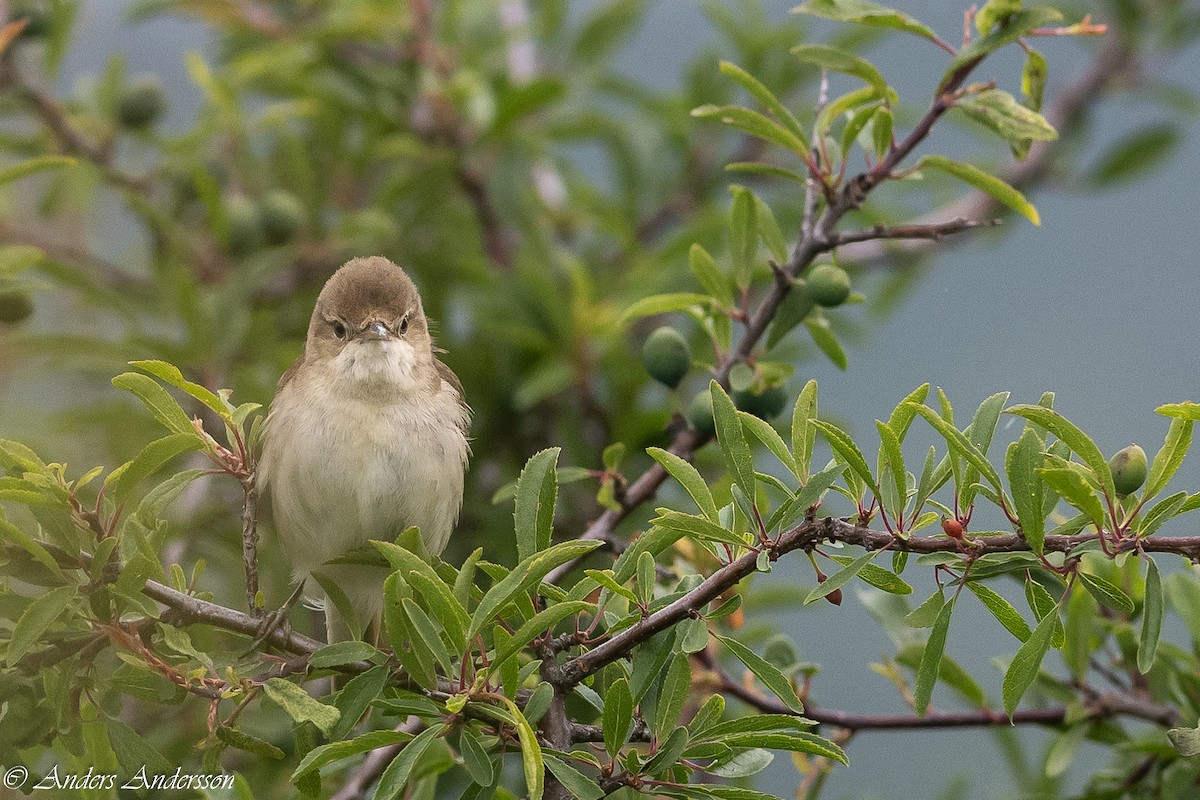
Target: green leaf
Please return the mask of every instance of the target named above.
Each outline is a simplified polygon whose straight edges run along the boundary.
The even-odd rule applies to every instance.
[[[1155,661],[1164,614],[1164,598],[1161,580],[1156,563],[1152,557],[1146,556],[1147,570],[1145,581],[1145,594],[1143,606],[1143,617],[1139,640],[1137,660],[1138,671],[1144,675],[1149,673]]]
[[[799,470],[799,477],[802,484],[807,484],[816,434],[816,430],[808,424],[808,420],[817,418],[817,381],[809,379],[799,395],[794,406],[791,425],[792,450]]]
[[[944,596],[940,588],[917,607],[907,614],[903,619],[904,624],[913,628],[929,628],[933,626],[944,604]]]
[[[946,440],[950,449],[963,458],[983,476],[998,494],[1002,493],[999,475],[978,447],[952,424],[944,419],[927,406],[914,404],[913,409],[928,421],[933,428]]]
[[[104,483],[110,497],[118,504],[123,503],[131,490],[174,458],[184,453],[195,451],[202,446],[202,442],[194,431],[171,434],[147,444],[134,459],[122,465],[110,473]]]
[[[745,430],[756,437],[792,474],[798,478],[798,469],[794,459],[783,439],[771,424],[745,411],[737,411],[738,416]]]
[[[1120,612],[1130,614],[1134,611],[1134,603],[1120,588],[1103,578],[1089,573],[1080,572],[1079,576],[1088,592],[1101,604]]]
[[[831,329],[828,320],[822,316],[814,318],[811,314],[804,319],[804,323],[814,342],[826,357],[843,371],[848,368],[848,359],[847,355]]]
[[[771,350],[806,318],[812,313],[816,306],[813,300],[804,292],[793,289],[786,294],[772,319],[768,328],[767,343],[767,349]]]
[[[308,773],[313,773],[323,766],[361,753],[396,744],[407,742],[413,739],[413,735],[405,732],[389,730],[378,730],[368,732],[351,740],[333,742],[313,749],[306,754],[293,772],[289,780],[295,782]]]
[[[373,796],[377,800],[396,800],[401,797],[417,762],[429,747],[443,732],[446,726],[442,723],[438,722],[432,724],[406,744],[400,752],[391,762],[380,777]]]
[[[1082,474],[1083,466],[1078,468],[1066,467],[1043,467],[1037,471],[1045,483],[1061,496],[1070,504],[1084,513],[1098,527],[1103,527],[1105,518],[1104,508],[1094,488]]]
[[[518,560],[523,560],[545,549],[550,545],[558,487],[556,471],[560,448],[551,448],[541,451],[530,458],[521,472],[517,485],[514,515],[514,524],[517,542]]]
[[[637,318],[651,315],[683,311],[687,311],[694,308],[705,309],[711,306],[712,298],[707,295],[695,293],[667,293],[650,296],[639,300],[626,309],[618,321],[622,324]]]
[[[282,678],[270,678],[262,685],[266,695],[278,705],[296,722],[311,722],[319,729],[329,735],[340,719],[341,713],[337,708],[320,702],[311,696],[301,687]]]
[[[1044,500],[1044,489],[1039,470],[1043,463],[1042,442],[1031,425],[1027,425],[1019,439],[1009,445],[1006,455],[1005,466],[1012,498],[1022,534],[1034,553],[1042,554],[1045,531]]]
[[[688,747],[688,730],[681,725],[670,730],[669,734],[659,737],[657,741],[658,747],[651,759],[647,761],[642,769],[646,773],[652,775],[660,775],[670,768],[675,766],[680,757]]]
[[[717,441],[723,454],[726,465],[735,482],[749,498],[755,497],[755,479],[751,452],[733,402],[723,388],[714,380],[710,384]]]
[[[974,166],[939,156],[929,155],[922,158],[916,166],[917,170],[929,169],[946,173],[984,192],[999,202],[1024,216],[1035,225],[1040,225],[1040,218],[1036,209],[1024,196],[1021,192],[999,178]]]
[[[989,34],[973,41],[961,48],[949,64],[939,85],[939,92],[961,70],[968,69],[991,53],[1018,40],[1034,29],[1062,19],[1062,14],[1055,9],[1044,7],[1036,7],[1016,12],[1006,17],[1003,23],[994,28]]]
[[[1144,517],[1136,527],[1135,531],[1139,537],[1144,538],[1154,535],[1165,522],[1181,513],[1188,500],[1187,492],[1180,491],[1164,498],[1152,506],[1146,513]]]
[[[691,691],[692,677],[689,657],[681,652],[672,657],[663,680],[662,689],[657,698],[653,728],[654,736],[660,741],[666,738],[677,725],[685,703]]]
[[[938,39],[932,29],[910,16],[896,10],[864,0],[809,0],[793,9],[793,13],[801,13],[841,22],[852,22],[869,26],[888,28],[913,34],[934,42]]]
[[[161,385],[148,376],[130,372],[115,376],[111,382],[115,387],[131,392],[142,402],[160,424],[164,425],[169,430],[178,434],[188,434],[198,437],[196,429],[184,411]]]
[[[856,576],[877,556],[879,551],[869,551],[855,559],[822,582],[818,583],[805,597],[804,604],[807,605],[825,597],[847,583]]]
[[[144,361],[133,361],[129,364],[138,368],[193,397],[218,415],[228,424],[233,424],[232,411],[228,403],[223,400],[215,393],[203,386],[187,380],[179,369],[173,365],[163,361],[146,360]]]
[[[1184,139],[1180,127],[1174,123],[1156,123],[1141,128],[1121,138],[1102,153],[1090,174],[1092,182],[1099,185],[1112,185],[1131,181],[1157,168],[1168,161]]]
[[[890,594],[905,595],[913,593],[912,587],[894,573],[873,563],[867,563],[858,571],[858,577],[870,585]],[[846,556],[829,555],[830,559],[845,566],[853,563],[856,559]]]
[[[1052,433],[1081,458],[1085,464],[1091,468],[1108,496],[1115,497],[1116,493],[1107,459],[1091,439],[1066,418],[1051,409],[1038,405],[1017,405],[1006,409],[1004,413],[1013,414],[1030,420]]]
[[[77,588],[72,585],[54,588],[33,599],[25,609],[17,621],[8,644],[6,655],[6,662],[10,667],[16,665],[29,649],[40,639],[42,635],[64,612],[76,596]]]
[[[746,546],[746,541],[744,536],[698,515],[691,515],[665,508],[656,508],[656,516],[651,523],[660,528],[677,531],[697,539],[720,542],[738,546]]]
[[[866,461],[861,452],[846,432],[831,423],[817,419],[810,419],[809,424],[824,435],[836,455],[844,463],[870,487],[877,492],[877,487]]]
[[[970,95],[959,101],[956,107],[978,122],[993,131],[1010,144],[1016,145],[1026,141],[1051,141],[1058,138],[1057,132],[1042,115],[1018,103],[1012,95],[1002,90],[990,89]]]
[[[731,172],[747,173],[788,180],[801,184],[806,184],[807,180],[804,176],[792,170],[785,169],[774,165],[760,162],[732,162],[725,165],[724,170]],[[768,341],[768,349],[773,346],[774,341]]]
[[[365,642],[359,641],[344,641],[325,646],[313,653],[309,660],[310,667],[316,669],[323,669],[342,665],[358,661],[368,660],[378,653],[375,647]]]
[[[1196,421],[1200,421],[1200,403],[1188,401],[1182,403],[1166,404],[1155,408],[1155,412],[1165,416]]]
[[[240,729],[220,725],[215,729],[216,737],[227,745],[260,756],[275,760],[282,760],[285,756],[284,751],[273,745]]]
[[[1031,48],[1027,48],[1025,61],[1022,72],[1021,85],[1021,90],[1026,99],[1025,105],[1034,111],[1040,111],[1043,104],[1044,90],[1048,76],[1048,65],[1044,56],[1039,52]]]
[[[58,155],[51,155],[26,159],[14,165],[0,170],[0,186],[7,184],[32,174],[46,170],[74,166],[78,163],[77,159],[71,157]]]
[[[1153,459],[1147,479],[1144,498],[1151,498],[1163,491],[1182,463],[1192,442],[1193,420],[1174,418],[1171,423],[1163,445]]]
[[[594,779],[590,778],[555,756],[545,753],[543,756],[546,767],[556,779],[578,800],[601,800],[606,794]]]
[[[793,114],[788,110],[768,88],[752,75],[740,67],[728,61],[723,61],[718,65],[721,72],[734,80],[761,103],[776,119],[803,144],[806,152],[811,149],[803,127]]]
[[[945,603],[939,612],[925,646],[916,677],[914,692],[914,706],[918,715],[923,716],[927,710],[931,700],[932,692],[938,676],[944,651],[949,626],[955,603],[953,597],[949,602]]]
[[[609,756],[614,759],[628,740],[633,724],[633,702],[627,679],[621,676],[611,684],[606,692],[603,718],[604,744]]]
[[[736,640],[714,632],[713,635],[721,641],[737,659],[741,662],[792,711],[798,714],[803,714],[803,706],[790,680],[777,668]]]
[[[883,510],[895,524],[902,518],[907,497],[906,471],[899,438],[895,430],[880,420],[875,421],[881,440],[878,459]],[[893,478],[890,483],[885,482],[885,473]]]
[[[806,44],[793,47],[790,52],[801,62],[815,65],[829,71],[858,77],[873,87],[877,95],[882,98],[890,98],[895,102],[895,93],[876,67],[869,62],[847,51],[824,44]]]
[[[1056,611],[1046,615],[1038,624],[1028,639],[1021,645],[1005,673],[1002,689],[1004,710],[1011,718],[1020,700],[1037,675],[1040,665],[1048,650],[1058,617]]]
[[[592,540],[576,540],[559,543],[521,562],[504,578],[495,584],[487,591],[474,612],[465,639],[470,642],[493,618],[509,602],[520,593],[537,583],[554,568],[588,554],[604,543]]]
[[[981,6],[975,16],[975,26],[980,35],[986,35],[1007,16],[1020,10],[1023,0],[990,0]]]
[[[521,626],[503,646],[498,648],[489,668],[489,674],[495,674],[508,659],[516,655],[537,636],[546,631],[550,631],[558,624],[571,616],[593,610],[594,605],[581,601],[567,601],[551,606],[536,614]]]
[[[393,569],[399,571],[401,578],[413,588],[415,597],[429,611],[434,613],[449,637],[453,647],[461,651],[466,649],[467,638],[466,634],[469,618],[461,600],[455,595],[432,567],[423,558],[408,547],[393,543],[372,540],[371,544],[385,557]]]
[[[358,722],[370,705],[379,697],[387,683],[390,671],[386,664],[374,667],[348,680],[333,700],[341,715],[337,725],[330,736],[330,740],[344,739]]]
[[[1015,607],[1006,599],[988,587],[977,581],[968,581],[966,585],[1001,624],[1021,642],[1027,641],[1031,633],[1030,628]]]
[[[465,769],[475,784],[483,786],[491,786],[495,778],[495,764],[488,755],[478,734],[469,727],[464,727],[460,733],[459,740],[459,752],[463,759]]]
[[[691,116],[702,119],[714,119],[770,143],[775,144],[800,157],[804,157],[811,148],[805,138],[798,136],[787,128],[764,115],[744,107],[732,105],[718,105],[706,104],[692,110]]]
[[[144,770],[147,775],[167,775],[173,772],[172,763],[167,759],[140,734],[119,719],[108,719],[105,724],[109,741],[119,764],[128,775],[134,775],[139,770]]]
[[[452,674],[454,668],[453,664],[454,660],[441,635],[441,626],[435,624],[422,608],[412,599],[406,597],[401,600],[401,605],[408,620],[409,630],[415,632],[427,649],[434,657],[447,675]]]
[[[715,523],[719,523],[719,515],[710,489],[704,479],[692,464],[671,452],[655,447],[649,447],[646,452],[666,470],[686,491],[706,518]]]
[[[704,291],[722,303],[729,304],[733,299],[733,286],[728,277],[721,271],[713,257],[700,244],[696,243],[691,246],[689,253],[689,262],[692,270]]]
[[[757,203],[752,193],[743,187],[733,186],[734,200],[730,212],[729,225],[730,247],[734,271],[735,282],[740,289],[745,290],[750,285],[758,248],[758,238]]]

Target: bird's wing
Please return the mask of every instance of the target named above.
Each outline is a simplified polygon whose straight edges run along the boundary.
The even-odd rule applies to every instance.
[[[469,428],[470,409],[467,403],[461,382],[455,373],[445,364],[440,360],[434,357],[434,364],[440,378],[451,386],[456,393],[458,397],[459,402],[466,408],[468,413],[464,417],[460,427],[462,428],[464,434],[466,434]]]

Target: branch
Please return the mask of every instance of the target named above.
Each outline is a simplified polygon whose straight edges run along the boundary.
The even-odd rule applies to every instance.
[[[859,206],[868,193],[890,176],[893,170],[928,134],[935,123],[950,106],[950,96],[955,92],[981,59],[975,59],[963,65],[942,86],[930,107],[911,133],[872,169],[855,177],[819,217],[815,217],[815,188],[810,184],[804,224],[790,259],[782,266],[780,275],[747,322],[745,333],[731,352],[719,359],[713,376],[723,388],[728,389],[730,372],[735,365],[748,360],[792,287],[790,279],[799,276],[821,252],[829,249],[829,239],[837,223],[845,214]],[[607,509],[588,525],[581,538],[606,540],[620,522],[642,504],[652,498],[667,477],[667,471],[656,462],[630,484],[616,509]],[[687,460],[711,438],[689,429],[678,432],[667,450]],[[575,567],[577,562],[570,562],[550,572],[544,580],[554,584]]]
[[[890,533],[858,527],[842,520],[826,518],[822,520],[810,519],[783,533],[765,548],[772,563],[793,550],[810,550],[823,541],[840,542],[861,547],[868,551],[890,550],[922,554],[940,552],[955,552],[978,558],[990,553],[1032,552],[1026,540],[1015,533],[971,539],[965,544],[945,536],[898,539]],[[634,648],[657,633],[686,619],[700,615],[704,606],[756,571],[760,548],[750,548],[745,554],[717,570],[693,590],[562,666],[560,679],[567,685],[574,685],[604,666],[628,655]],[[1143,540],[1129,539],[1110,545],[1119,551],[1171,552],[1200,562],[1200,536],[1187,537],[1159,537]],[[1081,545],[1100,539],[1098,533],[1067,536],[1046,536],[1043,546],[1045,552],[1069,553]]]
[[[850,731],[932,729],[968,727],[995,727],[1013,725],[1059,725],[1066,720],[1068,710],[1065,706],[1015,711],[1011,718],[1005,713],[986,708],[959,712],[930,711],[922,716],[911,714],[867,714],[822,708],[806,704],[803,716],[820,724],[833,726]],[[1119,693],[1086,692],[1090,695],[1087,703],[1088,719],[1097,720],[1120,716],[1137,718],[1165,727],[1178,726],[1180,719],[1178,710],[1146,699]],[[739,683],[718,667],[716,671],[720,678],[720,690],[741,700],[760,712],[776,714],[794,714],[787,706],[772,698],[765,697]]]
[[[1084,119],[1088,109],[1096,103],[1097,97],[1105,88],[1136,68],[1128,37],[1119,33],[1109,37],[1087,70],[1056,96],[1056,100],[1044,113],[1045,118],[1059,133],[1059,139],[1049,142],[1035,142],[1023,161],[1016,162],[998,177],[1023,191],[1044,184],[1052,172],[1052,166]],[[913,225],[935,224],[937,220],[949,218],[984,219],[1005,211],[1005,207],[989,195],[973,190],[951,204],[914,220]],[[860,263],[877,262],[896,252],[919,255],[931,249],[930,241],[912,241],[893,243],[882,241],[865,241],[853,244],[838,252],[842,261]]]
[[[828,238],[827,249],[831,250],[847,244],[882,240],[920,240],[939,241],[951,235],[980,228],[999,226],[1002,219],[978,220],[968,220],[961,217],[947,222],[928,224],[917,224],[898,226],[877,225],[868,229],[844,233],[833,233]]]

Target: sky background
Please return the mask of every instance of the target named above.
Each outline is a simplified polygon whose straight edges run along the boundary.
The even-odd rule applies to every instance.
[[[1052,187],[1033,194],[1043,226],[1010,217],[1000,235],[964,240],[931,263],[923,282],[886,318],[865,308],[857,317],[870,331],[863,343],[848,343],[850,370],[843,373],[825,360],[803,364],[800,376],[819,380],[821,406],[845,422],[869,453],[875,440],[872,420],[886,417],[902,397],[925,380],[946,389],[962,419],[993,391],[1009,390],[1016,402],[1035,402],[1044,389],[1057,391],[1056,407],[1094,436],[1106,453],[1137,441],[1153,456],[1166,430],[1166,420],[1152,413],[1157,404],[1200,398],[1195,366],[1200,327],[1196,306],[1200,290],[1200,220],[1197,209],[1200,160],[1193,128],[1169,164],[1148,179],[1100,193],[1084,187]],[[991,733],[968,731],[862,734],[850,747],[853,768],[837,770],[824,797],[929,800],[958,772],[970,775],[970,798],[989,800],[1015,797]],[[803,657],[829,667],[817,680],[817,701],[826,706],[866,712],[905,711],[889,684],[867,667],[891,645],[851,592],[840,609],[822,603],[772,620],[797,641]],[[195,108],[181,56],[206,45],[205,27],[173,18],[128,27],[121,20],[122,1],[84,3],[77,47],[67,60],[65,84],[100,69],[108,52],[125,51],[130,73],[154,72],[165,78],[172,101],[167,124],[187,124]],[[661,87],[674,85],[685,61],[714,34],[693,0],[657,0],[622,58],[628,74]],[[990,696],[999,697],[1000,675],[991,658],[1015,652],[1015,641],[974,603],[956,613],[948,653],[977,674]],[[909,103],[929,95],[929,81],[946,55],[918,40],[895,36],[871,54]],[[1123,96],[1094,109],[1094,132],[1081,157],[1088,163],[1108,143],[1154,112],[1134,96]],[[900,5],[951,40],[962,28],[957,3],[908,2]],[[1051,62],[1051,92],[1081,66],[1086,45],[1052,41],[1042,48]],[[798,777],[784,754],[766,772],[758,788],[791,797]],[[1200,55],[1194,51],[1153,68],[1158,75],[1187,82],[1200,73]],[[1037,751],[1049,740],[1044,733],[1022,727],[1019,736]],[[1176,483],[1195,487],[1198,475],[1193,459]],[[772,19],[784,18],[791,3],[768,1]],[[1097,765],[1085,749],[1076,776]],[[1018,62],[997,60],[993,69],[1018,71]],[[918,582],[914,599],[919,603],[933,588]],[[954,700],[939,691],[934,704],[954,708]],[[972,137],[953,133],[949,140],[969,145]],[[781,583],[788,579],[778,574],[764,579]]]

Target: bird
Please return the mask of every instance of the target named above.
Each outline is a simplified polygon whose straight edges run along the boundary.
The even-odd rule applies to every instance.
[[[439,358],[417,288],[404,269],[381,255],[350,260],[332,274],[317,297],[301,355],[280,379],[266,417],[256,479],[259,491],[273,518],[284,559],[292,566],[294,579],[338,587],[332,599],[322,588],[328,643],[347,641],[365,629],[364,639],[379,638],[386,566],[363,559],[342,559],[375,539],[390,540],[411,526],[419,527],[423,544],[431,554],[440,554],[448,543],[461,510],[470,446],[468,438],[471,416],[459,378]],[[342,613],[334,599],[353,611],[353,620]],[[316,592],[309,582],[302,591]]]

